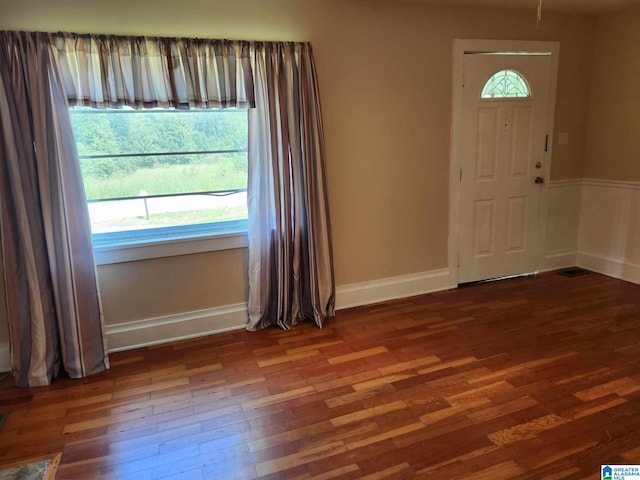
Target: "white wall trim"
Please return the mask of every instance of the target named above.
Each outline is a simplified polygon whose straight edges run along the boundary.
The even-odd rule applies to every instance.
[[[582,181],[582,185],[586,186],[590,186],[606,188],[628,189],[633,190],[640,190],[640,182],[634,181],[625,181],[602,179],[584,178]]]
[[[152,318],[105,326],[109,352],[114,352],[186,339],[245,328],[247,320],[247,308],[246,303],[225,306]]]
[[[563,252],[553,253],[545,255],[544,263],[541,272],[544,272],[562,269],[564,268],[576,266],[577,262],[578,252],[574,251],[570,251],[568,252]]]
[[[409,297],[458,287],[451,273],[447,268],[436,270],[406,275],[342,286],[336,288],[336,306],[337,310],[359,306],[373,304],[395,299]]]
[[[582,183],[581,177],[568,179],[552,180],[548,183],[549,194],[546,215],[545,252],[543,260],[540,266],[540,271],[550,271],[575,266],[577,261],[578,237]]]
[[[0,372],[9,372],[12,368],[10,354],[10,348],[8,342],[0,342]]]
[[[629,212],[640,188],[640,182],[576,178],[549,181],[548,188],[554,192],[552,200],[560,203],[550,205],[551,211],[560,213],[551,226],[551,233],[557,230],[558,238],[549,242],[540,270],[547,271],[578,266],[613,277],[640,284],[640,265],[634,264],[631,257],[619,256],[610,244],[600,242],[606,233],[612,234],[614,229],[597,220],[615,216],[608,211],[623,202],[629,206],[621,211]],[[245,328],[247,317],[247,307],[245,303],[237,304],[105,326],[110,352],[130,349]],[[457,247],[457,208],[451,208],[452,232],[449,239],[449,268],[435,270],[340,286],[336,287],[336,306],[338,310],[424,294],[457,287],[457,271],[455,267]],[[579,237],[572,241],[563,229],[568,214],[574,215],[573,210],[580,211],[581,226],[569,225],[568,232],[579,229]],[[0,343],[0,370],[10,370],[9,345]],[[611,238],[618,240],[640,226],[626,226]],[[596,244],[605,248],[601,251],[593,250],[585,240],[598,239]],[[450,197],[453,204],[457,206],[457,190]],[[635,221],[636,216],[624,214],[623,219]],[[570,207],[566,212],[562,209],[564,205]],[[567,204],[571,201],[576,202],[578,206]],[[601,216],[593,215],[599,211]]]
[[[581,178],[573,178],[571,179],[565,179],[553,180],[549,181],[548,186],[550,188],[560,188],[569,187],[582,186],[585,181]]]
[[[247,320],[247,303],[237,304],[140,320],[105,326],[109,353],[213,334],[245,328]],[[342,286],[336,288],[336,308],[341,309],[383,302],[389,300],[414,296],[457,287],[452,280],[449,268],[431,271]],[[0,361],[2,352],[0,343]]]
[[[640,181],[626,181],[605,179],[585,178],[572,178],[568,179],[564,179],[552,180],[548,182],[548,188],[557,188],[575,186],[593,186],[607,188],[618,188],[640,190]]]
[[[197,236],[174,239],[155,240],[150,242],[127,243],[120,245],[94,246],[94,257],[97,265],[101,265],[136,261],[140,260],[198,253],[248,247],[247,232],[236,232],[232,233],[203,236]]]
[[[612,258],[608,258],[583,252],[579,252],[577,262],[580,267],[615,278],[635,283],[640,285],[640,265],[631,264]]]

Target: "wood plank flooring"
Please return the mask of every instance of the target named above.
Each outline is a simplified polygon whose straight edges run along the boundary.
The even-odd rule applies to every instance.
[[[253,333],[238,331],[111,355],[112,370],[85,380],[58,379],[50,388],[16,389],[7,378],[0,385],[0,410],[10,412],[0,435],[0,467],[24,459],[62,453],[56,479],[323,479],[386,479],[435,478],[504,479],[600,479],[600,464],[640,464],[640,286],[595,274],[569,278],[550,273],[538,276],[477,285],[341,312],[322,329],[303,324],[288,332],[272,329]]]

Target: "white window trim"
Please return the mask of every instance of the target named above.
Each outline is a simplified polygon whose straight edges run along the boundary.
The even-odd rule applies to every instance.
[[[247,220],[231,222],[222,222],[215,224],[208,224],[158,229],[93,235],[94,253],[94,258],[96,265],[101,265],[130,262],[142,260],[241,248],[248,247]]]

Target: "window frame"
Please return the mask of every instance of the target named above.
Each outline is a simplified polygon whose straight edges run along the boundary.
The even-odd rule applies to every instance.
[[[243,248],[248,247],[248,220],[240,220],[180,226],[163,227],[134,231],[113,232],[92,234],[95,264],[100,265],[111,264],[198,253]],[[150,234],[149,230],[157,230]]]
[[[243,248],[248,247],[248,218],[243,219],[183,225],[174,225],[108,232],[91,233],[95,265],[103,265],[198,253]],[[91,155],[79,155],[79,158],[108,158],[140,156],[154,156],[154,153],[141,152],[137,154]],[[151,195],[147,198],[196,195],[209,192],[185,192],[168,194]],[[175,152],[163,152],[158,155],[206,154],[211,152],[206,151],[198,152],[177,151]],[[247,131],[247,148],[232,151],[234,153],[248,153],[249,136]],[[87,200],[87,208],[90,203],[108,201],[108,199]],[[170,110],[144,109],[144,111],[157,113]],[[213,111],[226,109],[195,109],[199,111]],[[249,189],[229,189],[238,193]],[[126,197],[131,200],[146,197]],[[230,153],[222,150],[213,153]],[[73,113],[74,107],[68,110]],[[114,200],[122,200],[122,198],[114,198]],[[139,109],[131,112],[141,112]],[[84,189],[84,176],[82,176]]]
[[[495,72],[485,81],[480,93],[480,99],[484,101],[501,100],[525,100],[533,97],[533,92],[530,83],[524,74],[515,68],[508,67]],[[515,74],[515,78],[521,83],[525,90],[526,95],[511,95],[489,96],[485,96],[485,92],[487,91],[490,84],[498,74],[504,74],[504,77],[507,77],[511,74]]]

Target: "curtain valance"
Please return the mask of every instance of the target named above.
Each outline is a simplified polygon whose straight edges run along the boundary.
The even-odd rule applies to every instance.
[[[255,106],[249,42],[243,41],[150,37],[131,37],[107,35],[82,35],[70,33],[51,33],[49,38],[56,50],[61,76],[70,106],[90,106],[96,108],[115,108],[125,106],[136,108],[171,107],[180,109],[195,108],[249,108]]]

